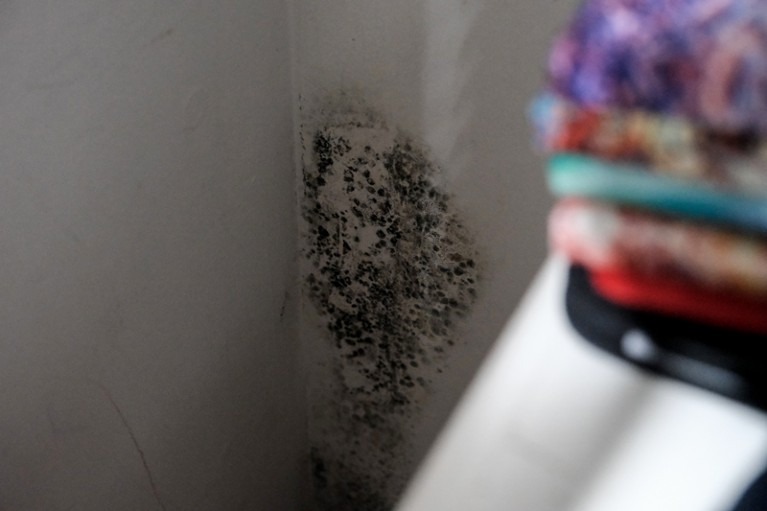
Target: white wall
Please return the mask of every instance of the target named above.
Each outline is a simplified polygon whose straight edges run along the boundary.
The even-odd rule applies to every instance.
[[[304,451],[301,384],[296,365],[294,267],[294,183],[286,11],[282,0],[179,1],[151,0],[0,1],[0,508],[7,510],[175,510],[300,509]]]
[[[295,234],[292,107],[286,4],[279,0],[229,0],[224,2],[143,0],[106,2],[87,0],[21,2],[0,0],[0,407],[0,509],[299,509],[304,492],[303,376],[296,343]],[[418,403],[418,419],[408,433],[416,461],[425,451],[529,281],[544,252],[544,217],[549,204],[536,157],[530,150],[524,109],[541,76],[536,72],[552,33],[571,6],[563,2],[528,2],[436,0],[407,1],[295,0],[296,79],[305,114],[347,90],[376,110],[393,130],[404,128],[433,158],[440,187],[455,194],[454,211],[472,235],[483,273],[479,296],[427,398]],[[321,331],[304,330],[310,362]],[[320,366],[312,381],[328,375]]]
[[[402,129],[417,140],[440,170],[439,185],[454,195],[454,211],[472,234],[482,273],[478,297],[467,320],[457,323],[455,333],[459,340],[454,347],[445,346],[447,357],[426,393],[416,399],[415,416],[403,421],[401,431],[410,447],[411,459],[402,459],[401,472],[407,475],[425,452],[543,260],[546,251],[545,220],[551,201],[545,188],[540,158],[531,150],[531,137],[525,116],[527,106],[542,81],[545,58],[551,38],[574,6],[574,2],[485,0],[477,2],[458,0],[393,0],[389,1],[329,0],[317,2],[295,0],[299,91],[301,95],[306,159],[311,160],[311,133],[339,103],[348,110],[363,105],[375,111],[393,129]],[[332,338],[323,329],[323,319],[310,318],[316,305],[308,302],[302,336],[317,365],[310,377],[310,392],[334,379]],[[311,413],[320,437],[329,429],[328,420]],[[348,422],[341,421],[337,427],[352,430]],[[366,464],[375,467],[376,454]],[[324,356],[320,345],[331,346]],[[337,101],[342,91],[347,99]]]

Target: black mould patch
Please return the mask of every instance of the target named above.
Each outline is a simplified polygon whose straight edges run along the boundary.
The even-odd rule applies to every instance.
[[[455,344],[455,326],[473,305],[478,277],[475,251],[460,220],[451,208],[451,198],[434,183],[439,171],[415,141],[372,116],[347,116],[316,129],[307,136],[304,159],[302,215],[305,221],[306,293],[315,307],[332,344],[326,384],[330,387],[327,402],[317,404],[319,433],[314,434],[311,456],[318,498],[323,510],[385,511],[391,508],[413,466],[408,456],[409,435],[434,375],[443,371],[447,351]]]

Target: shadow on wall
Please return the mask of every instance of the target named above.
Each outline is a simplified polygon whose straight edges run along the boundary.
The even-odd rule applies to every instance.
[[[231,0],[223,7],[204,0],[111,2],[76,0],[65,2],[0,2],[0,207],[0,365],[0,482],[0,508],[13,510],[86,509],[132,510],[137,509],[302,509],[301,465],[305,449],[303,409],[294,325],[279,319],[284,293],[295,284],[295,233],[290,82],[286,6],[282,0]]]

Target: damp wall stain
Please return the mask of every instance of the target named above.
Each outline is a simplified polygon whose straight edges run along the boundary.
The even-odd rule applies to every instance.
[[[438,186],[439,168],[429,160],[427,151],[413,138],[387,124],[378,114],[349,110],[322,115],[314,127],[302,131],[303,153],[302,193],[304,292],[324,334],[312,341],[325,343],[322,360],[311,361],[320,367],[310,386],[323,388],[313,391],[310,421],[311,460],[317,499],[321,510],[383,511],[391,509],[415,467],[409,444],[423,401],[428,398],[433,379],[444,370],[449,350],[456,342],[456,328],[475,301],[479,276],[477,257],[470,236],[451,204],[451,197]]]

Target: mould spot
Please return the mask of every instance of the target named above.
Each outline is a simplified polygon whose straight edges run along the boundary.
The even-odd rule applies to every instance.
[[[370,113],[364,115],[348,114],[306,132],[303,139],[308,141],[304,156],[302,217],[305,223],[305,294],[310,298],[330,343],[324,369],[327,378],[312,383],[326,385],[325,399],[314,403],[311,457],[318,497],[323,510],[383,511],[391,509],[413,468],[408,432],[413,430],[433,378],[445,368],[446,355],[455,343],[455,327],[473,304],[478,273],[475,250],[461,221],[451,207],[451,197],[436,184],[439,171],[418,142]]]

